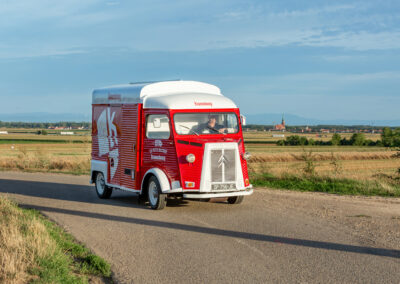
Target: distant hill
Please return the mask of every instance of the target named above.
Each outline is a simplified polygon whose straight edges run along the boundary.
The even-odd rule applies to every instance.
[[[285,114],[284,117],[287,125],[291,126],[300,125],[310,125],[308,126],[317,125],[364,125],[383,126],[400,126],[400,120],[343,120],[324,120],[311,118],[307,118],[295,115],[289,114]],[[248,124],[271,125],[281,123],[282,118],[282,114],[274,113],[267,113],[263,114],[244,114],[246,117],[246,123]]]
[[[91,114],[69,113],[54,113],[38,112],[36,113],[24,113],[8,114],[0,113],[0,121],[11,122],[58,122],[62,121],[75,122],[91,122]]]
[[[0,121],[11,122],[58,122],[62,121],[75,122],[91,122],[91,114],[73,113],[58,113],[36,112],[34,113],[26,113],[8,114],[0,113]],[[303,125],[350,125],[369,125],[373,124],[373,126],[400,126],[400,120],[345,120],[324,120],[311,118],[307,118],[291,114],[284,114],[285,118],[286,124],[290,126]],[[282,118],[282,114],[276,113],[266,113],[264,114],[244,114],[247,119],[247,124],[271,125],[280,123]]]

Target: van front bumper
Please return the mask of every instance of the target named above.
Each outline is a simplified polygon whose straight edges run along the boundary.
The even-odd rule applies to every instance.
[[[216,198],[220,198],[238,196],[243,196],[250,195],[254,192],[252,187],[248,188],[249,189],[239,191],[223,192],[212,192],[200,193],[202,192],[196,193],[185,193],[184,192],[183,197],[189,199],[203,199]]]

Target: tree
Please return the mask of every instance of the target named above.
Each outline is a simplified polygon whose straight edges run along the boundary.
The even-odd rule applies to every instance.
[[[350,141],[351,145],[356,146],[363,146],[365,143],[365,139],[366,141],[364,133],[354,133],[351,138]]]
[[[277,143],[278,146],[284,146],[285,145],[285,141],[283,140],[278,140]]]
[[[393,134],[392,130],[388,127],[385,127],[383,130],[381,137],[382,138],[382,142],[385,147],[389,147],[393,146]]]
[[[308,144],[308,141],[306,137],[300,137],[299,144],[303,146]]]
[[[341,139],[341,138],[340,134],[336,133],[334,134],[333,135],[331,140],[331,144],[335,146],[340,145]]]
[[[288,137],[287,136],[285,143],[286,145],[295,146],[300,145],[300,137],[297,135],[292,135]]]

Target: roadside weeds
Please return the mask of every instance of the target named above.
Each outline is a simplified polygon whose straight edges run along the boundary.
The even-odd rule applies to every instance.
[[[110,264],[93,253],[83,245],[78,243],[72,236],[42,215],[37,210],[29,209],[23,209],[17,206],[17,204],[4,197],[0,197],[0,283],[87,283],[96,279],[99,283],[112,283]]]

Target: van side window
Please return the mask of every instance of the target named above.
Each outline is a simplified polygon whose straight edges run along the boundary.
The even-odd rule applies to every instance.
[[[156,114],[158,115],[149,115],[147,116],[146,125],[146,137],[152,139],[168,139],[170,136],[170,131],[169,120],[167,116],[166,115],[162,115]]]

